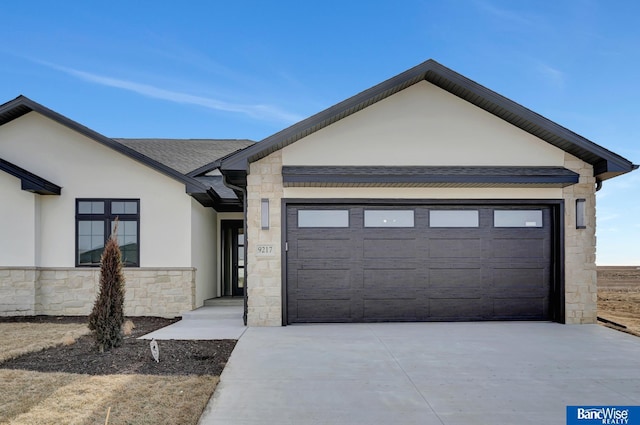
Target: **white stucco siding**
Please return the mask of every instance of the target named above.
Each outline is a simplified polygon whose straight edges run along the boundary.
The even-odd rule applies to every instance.
[[[564,162],[564,152],[473,105],[427,82],[423,81],[308,136],[282,149],[283,165],[330,165],[465,166],[562,166]]]
[[[19,266],[24,267],[35,266],[37,253],[36,247],[38,210],[39,195],[21,190],[21,180],[0,170],[0,266]]]
[[[0,157],[62,187],[62,194],[58,196],[41,196],[41,258],[39,266],[48,267],[73,267],[75,263],[75,198],[130,198],[140,199],[140,267],[191,267],[191,198],[185,194],[185,185],[68,128],[33,112],[0,127]]]
[[[215,211],[210,208],[205,208],[192,198],[191,205],[192,205],[191,214],[191,242],[192,264],[196,269],[196,308],[203,305],[204,300],[215,297],[218,285],[217,284],[216,250],[217,232],[217,220]]]

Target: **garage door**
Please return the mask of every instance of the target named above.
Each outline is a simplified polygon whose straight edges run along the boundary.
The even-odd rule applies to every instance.
[[[286,270],[287,322],[461,321],[482,320],[545,320],[549,318],[552,254],[552,223],[550,207],[482,206],[329,206],[299,205],[287,207],[287,266]]]

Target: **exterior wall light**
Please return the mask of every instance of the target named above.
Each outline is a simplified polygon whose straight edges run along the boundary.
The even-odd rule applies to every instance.
[[[576,199],[576,229],[586,229],[586,199]]]
[[[261,200],[261,229],[264,230],[268,230],[269,228],[269,199],[264,198],[262,199]]]

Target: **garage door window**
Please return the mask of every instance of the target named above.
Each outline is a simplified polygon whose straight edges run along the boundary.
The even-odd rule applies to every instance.
[[[469,228],[479,227],[479,212],[476,210],[431,210],[429,213],[429,226],[436,228],[446,227]]]
[[[414,210],[364,210],[364,227],[414,227]]]
[[[494,227],[542,227],[542,210],[494,210]]]
[[[303,228],[344,228],[349,227],[349,210],[298,210],[298,227]]]

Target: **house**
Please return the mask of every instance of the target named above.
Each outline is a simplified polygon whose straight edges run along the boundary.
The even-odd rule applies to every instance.
[[[606,180],[636,169],[637,165],[437,63],[431,59],[292,126],[222,160],[220,169],[227,182],[246,193],[247,271],[247,314],[249,326],[276,325],[304,322],[340,322],[474,320],[550,320],[566,323],[595,323],[597,288],[595,257],[595,193]]]
[[[126,288],[125,312],[129,315],[157,315],[174,317],[202,305],[205,299],[240,292],[231,282],[231,258],[238,254],[230,237],[242,232],[242,204],[233,191],[223,186],[221,174],[214,172],[193,178],[188,173],[206,164],[254,143],[246,140],[199,140],[109,139],[25,97],[21,96],[0,106],[0,264],[0,315],[85,315],[90,313],[98,287],[100,253],[116,216],[120,222],[118,233],[125,266]]]
[[[122,224],[118,234],[126,264],[128,315],[176,315],[200,306],[210,297],[245,295],[245,320],[249,326],[274,326],[310,322],[340,322],[490,320],[550,320],[565,323],[592,323],[596,321],[595,194],[606,180],[638,168],[631,162],[431,60],[429,60],[257,143],[242,140],[204,141],[109,139],[22,96],[0,107],[0,234],[0,314],[88,314],[95,296],[100,248],[116,215]]]

